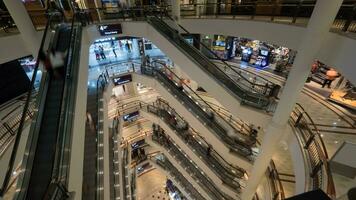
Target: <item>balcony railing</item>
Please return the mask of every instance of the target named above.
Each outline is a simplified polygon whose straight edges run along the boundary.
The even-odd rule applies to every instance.
[[[176,144],[166,135],[162,132],[153,130],[152,139],[155,142],[160,145],[168,151],[168,153],[178,161],[179,159],[179,163],[196,181],[210,196],[213,199],[219,200],[222,199],[232,200],[233,198],[229,196],[222,192],[221,191],[214,182],[201,171],[193,161],[189,158],[187,154],[180,149],[177,144]]]
[[[173,164],[162,154],[158,154],[153,156],[148,156],[148,159],[155,163],[163,169],[172,176],[177,183],[188,193],[193,200],[201,200],[205,199],[201,193],[189,182]]]
[[[166,102],[160,99],[152,104],[148,104],[140,101],[131,102],[127,104],[121,105],[118,108],[118,112],[119,116],[121,116],[141,109],[158,116],[160,118],[169,126],[174,130],[178,137],[185,141],[190,148],[195,149],[194,153],[204,161],[209,167],[212,166],[212,170],[219,176],[226,185],[234,188],[240,184],[236,182],[235,179],[242,179],[247,172],[243,169],[229,163],[211,146],[208,141],[192,128],[189,125],[171,106]],[[210,156],[207,156],[206,151],[210,145],[211,148]],[[173,123],[172,118],[175,118],[177,124]]]
[[[272,159],[268,168],[267,167],[266,175],[269,181],[270,188],[271,190],[272,200],[283,200],[285,199],[285,195],[283,186],[278,172],[276,168],[275,164],[273,160]]]
[[[302,149],[304,150],[303,153],[309,167],[309,173],[310,177],[307,181],[307,191],[311,190],[320,189],[324,190],[333,200],[336,196],[335,186],[334,184],[330,167],[328,154],[324,143],[322,138],[317,128],[312,119],[309,115],[303,108],[300,104],[297,104],[291,115],[290,119],[290,123],[297,129],[296,134]]]
[[[104,101],[103,100],[103,93],[105,89],[107,82],[106,82],[103,74],[99,75],[99,76],[97,80],[96,89],[97,110],[96,129],[97,138],[96,139],[97,144],[96,151],[97,158],[96,161],[96,187],[97,187],[95,191],[96,196],[95,199],[97,200],[104,199],[104,145],[103,147],[104,139],[104,128],[105,128],[103,124],[104,117],[103,106]]]
[[[232,3],[197,3],[181,4],[181,16],[187,18],[216,18],[239,19],[251,19],[299,25],[306,25],[311,17],[315,5],[315,1],[291,1],[279,3],[280,2],[254,1],[256,2]],[[356,9],[356,4],[353,0],[352,2],[344,2],[341,7],[336,17],[333,26],[330,28],[345,32],[356,32],[356,21],[355,17]]]
[[[0,158],[6,150],[14,139],[19,127],[20,122],[22,117],[22,113],[23,105],[21,104],[10,110],[7,115],[3,116],[0,120]],[[28,123],[32,118],[34,111],[34,105],[30,104],[29,108],[26,113],[25,123],[28,124]]]

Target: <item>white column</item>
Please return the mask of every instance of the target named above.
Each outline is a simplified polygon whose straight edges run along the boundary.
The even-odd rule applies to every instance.
[[[26,9],[22,1],[20,0],[4,0],[4,3],[9,12],[17,27],[20,33],[22,38],[26,44],[26,48],[31,52],[34,57],[37,57],[38,51],[40,44],[41,41],[38,34]]]
[[[277,143],[283,134],[288,120],[298,97],[310,72],[310,69],[314,59],[320,48],[326,34],[328,34],[329,30],[342,3],[342,0],[334,0],[332,1],[324,0],[317,1],[312,15],[310,19],[304,35],[304,39],[300,45],[298,51],[295,61],[281,96],[281,100],[278,105],[274,115],[270,124],[267,128],[261,147],[261,151],[255,162],[250,174],[250,178],[248,182],[245,190],[243,190],[242,197],[243,200],[250,200],[255,192],[260,181],[276,149]]]
[[[174,20],[178,23],[180,23],[180,0],[172,0],[172,15]]]
[[[126,87],[128,93],[131,95],[136,95],[138,93],[137,90],[137,83],[135,82],[131,82],[127,84],[125,84],[125,88]]]

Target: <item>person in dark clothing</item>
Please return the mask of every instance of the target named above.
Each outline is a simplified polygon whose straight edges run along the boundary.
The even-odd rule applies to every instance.
[[[276,84],[272,87],[272,88],[269,95],[271,97],[275,97],[273,98],[278,99],[278,95],[281,88],[281,86]]]
[[[99,48],[100,55],[102,59],[106,59],[106,55],[105,55],[103,46],[100,45]]]
[[[212,146],[208,145],[207,150],[207,156],[209,157],[211,154],[211,147]]]

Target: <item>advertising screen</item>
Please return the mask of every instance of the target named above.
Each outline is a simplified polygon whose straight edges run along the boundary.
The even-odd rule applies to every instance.
[[[132,77],[131,74],[127,74],[129,75],[126,75],[118,77],[113,78],[113,82],[115,86],[116,86],[120,85],[125,84],[132,81]]]
[[[134,150],[138,148],[145,143],[145,142],[144,138],[143,140],[138,141],[131,144],[132,151],[133,150]]]
[[[123,120],[125,121],[129,121],[139,116],[139,111],[135,111],[135,112],[130,113],[123,116]]]
[[[270,51],[264,50],[260,50],[260,54],[264,56],[268,56],[269,52]]]
[[[109,24],[107,25],[99,25],[98,27],[100,34],[100,35],[105,36],[109,35],[120,34],[122,33],[122,29],[121,24]]]

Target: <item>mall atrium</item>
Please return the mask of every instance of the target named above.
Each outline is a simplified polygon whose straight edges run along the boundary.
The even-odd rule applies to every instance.
[[[0,200],[66,200],[329,200],[356,200],[356,0],[0,0]]]

